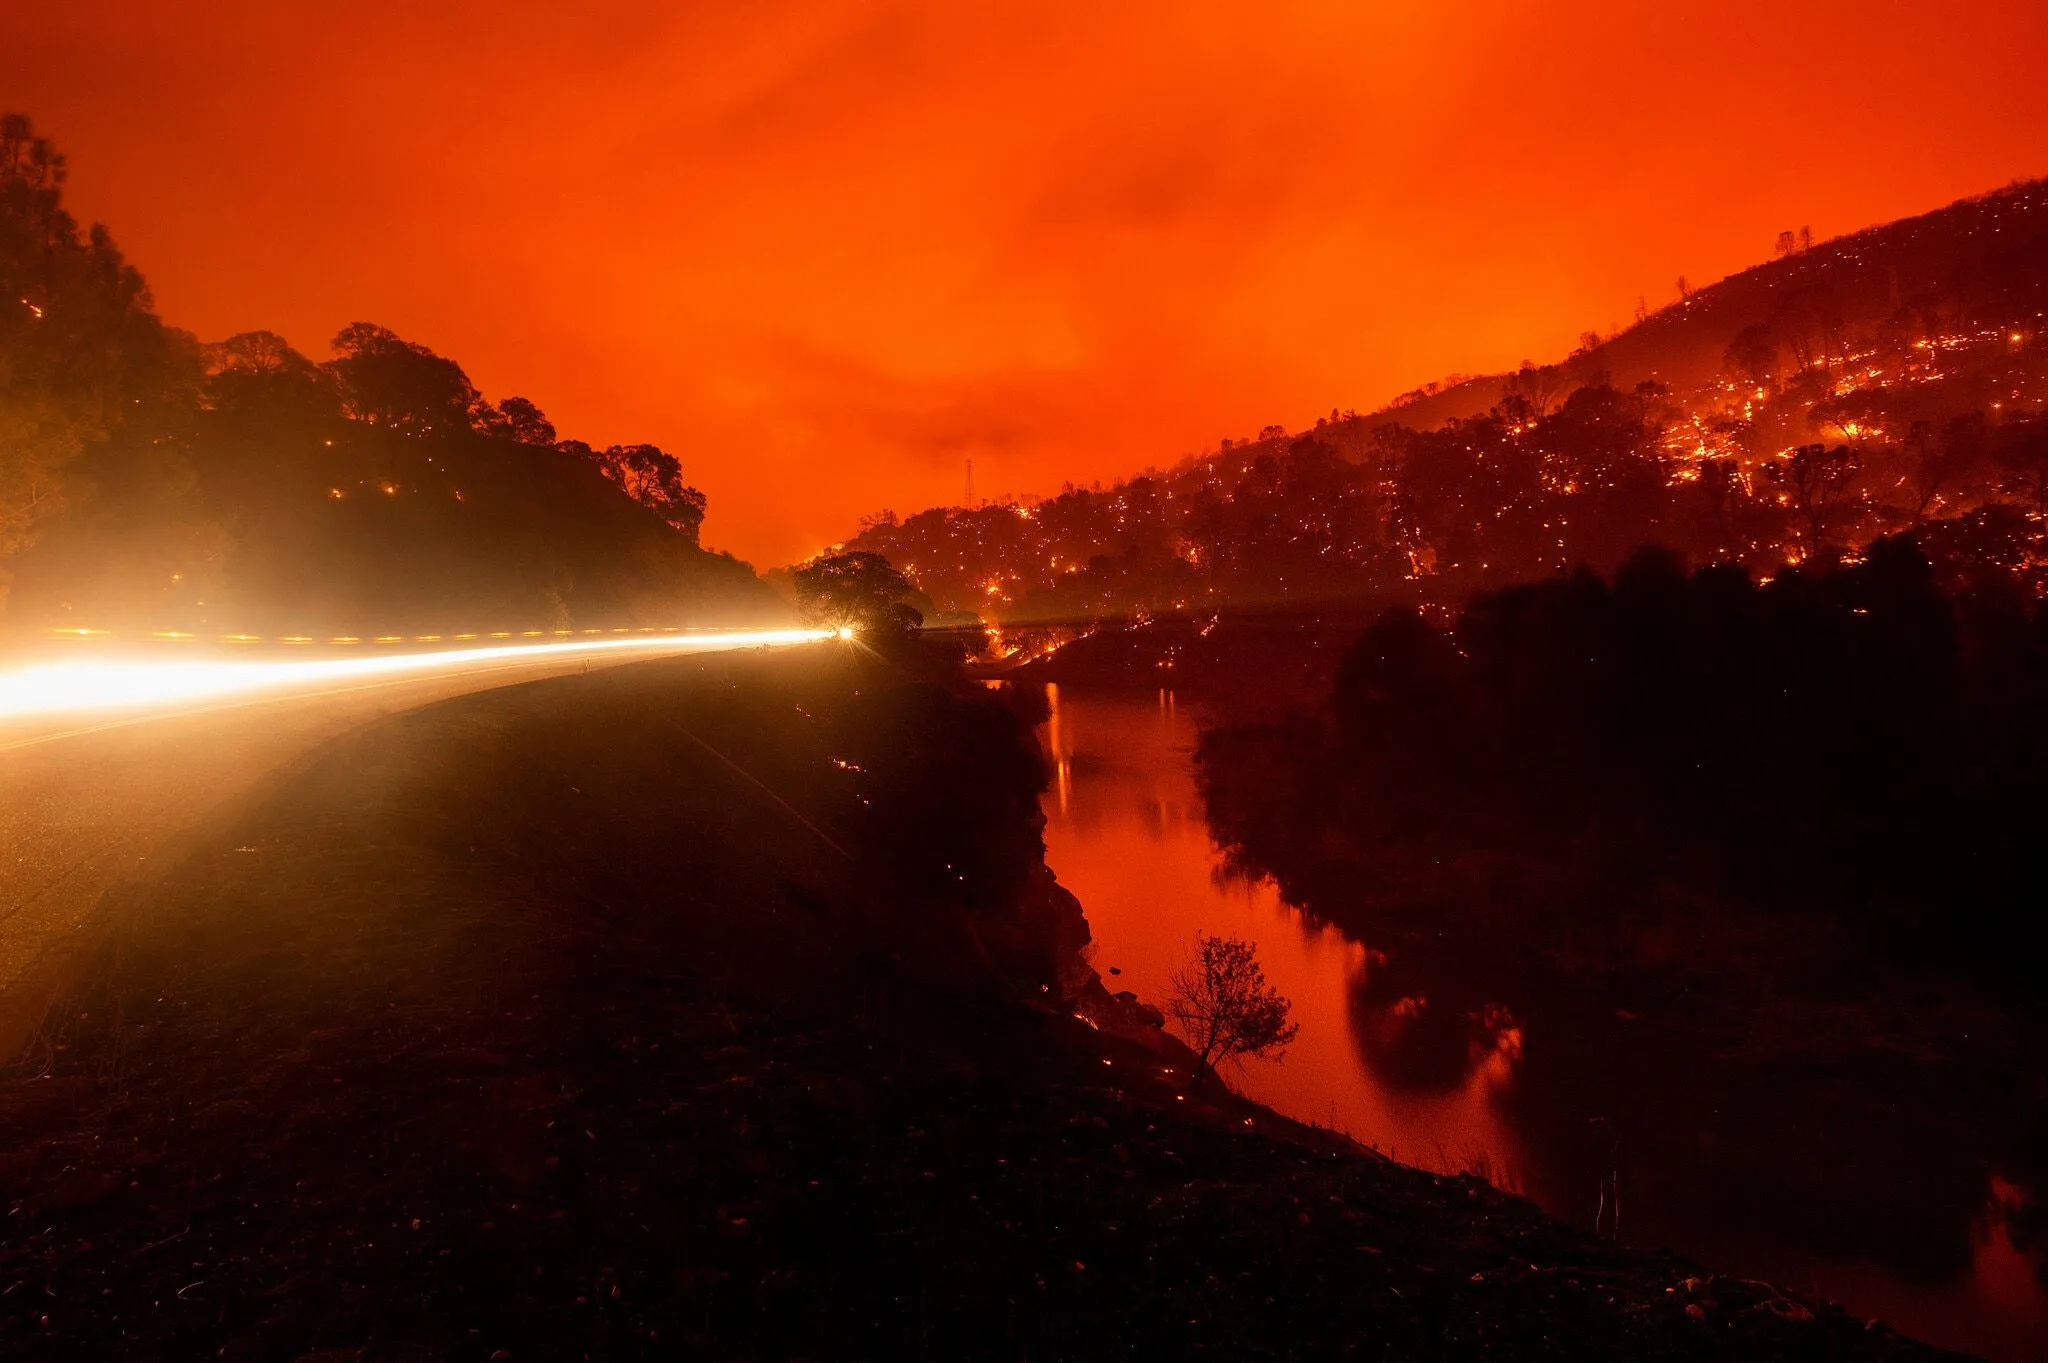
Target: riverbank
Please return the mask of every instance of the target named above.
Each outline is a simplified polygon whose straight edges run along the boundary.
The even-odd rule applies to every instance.
[[[1726,1271],[1789,1284],[1948,1347],[2014,1361],[2038,1358],[2045,1315],[2017,1171],[2030,1167],[1977,1116],[2001,1099],[2022,1119],[2004,1123],[2005,1138],[2023,1137],[2026,1105],[2040,1080],[2008,1018],[1892,973],[1803,970],[1819,943],[1777,932],[1674,935],[1630,970],[1580,951],[1560,961],[1536,946],[1511,952],[1484,934],[1433,933],[1359,915],[1336,923],[1313,912],[1341,898],[1291,906],[1271,879],[1231,873],[1195,787],[1192,753],[1213,712],[1185,695],[1125,696],[1060,685],[1042,738],[1057,764],[1046,835],[1050,865],[1087,906],[1096,963],[1143,997],[1159,997],[1202,931],[1255,940],[1268,978],[1292,1001],[1301,1032],[1282,1062],[1251,1064],[1232,1082],[1283,1112],[1341,1129],[1397,1159],[1438,1172],[1474,1172],[1580,1226],[1610,1221],[1603,1189],[1620,1188],[1620,1237],[1637,1245],[1667,1245]],[[1250,790],[1285,779],[1252,770]],[[1735,970],[1729,954],[1739,940],[1748,948]]]
[[[1100,621],[1090,624],[1083,633],[1017,667],[996,666],[995,673],[1025,689],[1049,683],[1101,694],[1150,694],[1162,687],[1200,698],[1220,710],[1241,718],[1273,716],[1322,702],[1343,653],[1380,608],[1361,603],[1291,611],[1236,611]]]
[[[1406,1169],[1214,1092],[1188,1093],[1157,1049],[1077,1020],[1058,994],[1086,981],[1072,961],[1086,928],[1043,870],[1014,721],[992,700],[950,696],[848,649],[656,663],[472,696],[380,722],[325,747],[215,822],[178,866],[128,893],[117,935],[0,1083],[0,1347],[12,1358],[1033,1357],[1916,1358],[1931,1352],[1836,1312],[1591,1239],[1478,1182]]]

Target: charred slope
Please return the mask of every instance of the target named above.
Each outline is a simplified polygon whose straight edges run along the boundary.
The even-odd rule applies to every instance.
[[[1748,326],[1869,332],[1901,316],[1936,318],[1958,327],[1997,326],[2039,317],[2048,306],[2048,181],[2034,180],[1820,243],[1701,288],[1575,358],[1585,373],[1605,372],[1621,388],[1651,379],[1680,390],[1706,383],[1718,373],[1730,342]],[[1375,417],[1423,429],[1488,411],[1503,398],[1510,375],[1488,375],[1457,383],[1386,410]]]

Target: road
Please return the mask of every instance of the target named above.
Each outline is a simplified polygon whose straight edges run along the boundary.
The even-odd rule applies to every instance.
[[[652,637],[434,652],[256,662],[171,658],[80,663],[0,673],[0,1060],[15,1055],[98,937],[110,893],[174,859],[180,838],[288,764],[338,735],[389,715],[471,692],[673,654],[807,643],[819,636],[801,631],[710,632]]]

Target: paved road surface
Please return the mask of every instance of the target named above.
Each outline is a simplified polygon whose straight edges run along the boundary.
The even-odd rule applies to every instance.
[[[96,937],[107,893],[169,861],[181,836],[294,759],[339,735],[377,719],[453,696],[657,656],[759,645],[759,637],[701,634],[614,648],[568,645],[506,658],[448,651],[401,671],[372,675],[305,677],[262,691],[241,690],[124,707],[66,710],[28,703],[11,715],[0,709],[0,1060],[14,1055]]]

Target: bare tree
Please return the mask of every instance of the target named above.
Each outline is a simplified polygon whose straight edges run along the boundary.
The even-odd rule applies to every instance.
[[[1525,359],[1516,373],[1509,378],[1504,386],[1504,395],[1525,400],[1532,418],[1539,420],[1548,415],[1572,386],[1570,378],[1559,365],[1537,367]]]
[[[1289,1020],[1291,1003],[1266,983],[1253,943],[1233,937],[1199,934],[1196,960],[1174,971],[1168,1009],[1198,1055],[1198,1070],[1212,1070],[1225,1059],[1278,1056],[1297,1035],[1299,1025]]]
[[[1985,460],[1989,444],[1987,427],[1982,412],[1951,418],[1937,435],[1930,422],[1914,422],[1903,443],[1905,470],[1903,482],[1911,494],[1914,526],[1921,524],[1944,493],[1976,472]]]
[[[1779,354],[1771,329],[1766,324],[1752,324],[1739,332],[1724,351],[1723,370],[1750,385],[1767,388],[1774,384],[1777,377]]]
[[[1997,460],[2001,475],[2000,486],[2006,494],[2023,498],[2028,506],[2037,536],[2048,536],[2048,427],[2038,422],[2016,423],[1998,433]]]
[[[1787,501],[1804,523],[1806,557],[1813,562],[1825,562],[1827,529],[1837,507],[1851,496],[1853,484],[1861,470],[1861,455],[1851,447],[1814,444],[1797,447],[1782,461],[1770,467],[1769,475],[1785,492]]]
[[[1829,371],[1846,351],[1846,328],[1839,302],[1831,286],[1821,285],[1794,291],[1783,298],[1772,320],[1772,329],[1790,350],[1794,369],[1802,374],[1810,370]]]
[[[508,436],[518,443],[538,447],[554,447],[558,434],[553,424],[538,405],[528,398],[515,395],[506,397],[498,405]]]
[[[235,334],[222,341],[205,346],[202,353],[210,373],[231,369],[266,375],[289,375],[310,374],[315,368],[312,362],[294,348],[279,334],[266,329]]]

